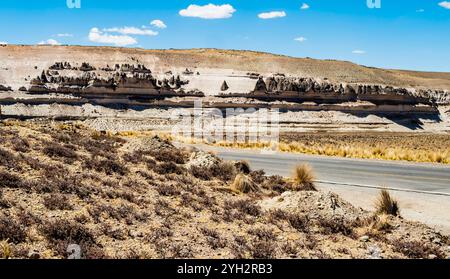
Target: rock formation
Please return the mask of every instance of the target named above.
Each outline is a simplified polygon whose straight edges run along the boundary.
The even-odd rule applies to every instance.
[[[229,87],[226,81],[224,81],[221,87],[221,91],[226,91],[230,88]]]
[[[194,72],[187,68],[186,68],[184,72],[183,70],[183,75],[193,75],[194,73]]]
[[[263,79],[264,78],[260,77],[259,78],[256,84],[255,89],[254,91],[259,92],[267,92],[267,88],[266,84]]]
[[[12,91],[11,87],[8,86],[0,85],[0,91]]]
[[[81,71],[87,72],[91,71],[95,71],[96,69],[96,68],[92,66],[88,63],[87,62],[83,62],[80,68],[78,69]]]
[[[446,92],[434,90],[411,90],[403,88],[395,88],[391,86],[352,84],[340,84],[332,83],[326,80],[321,82],[311,78],[285,77],[282,73],[265,78],[259,77],[253,92],[244,96],[251,98],[260,98],[267,99],[271,98],[302,101],[334,102],[335,103],[353,101],[367,101],[379,104],[408,104],[412,105],[421,103],[429,105],[443,103],[448,103],[450,100],[450,94]]]
[[[72,67],[70,63],[68,62],[57,62],[48,68],[51,70],[68,70],[72,69]]]
[[[108,65],[98,71],[88,63],[83,63],[79,69],[70,66],[70,63],[64,62],[58,62],[50,67],[52,70],[45,70],[37,77],[31,80],[28,92],[33,94],[40,93],[90,94],[137,94],[141,95],[150,94],[176,94],[176,91],[182,91],[181,87],[189,82],[181,80],[180,76],[176,76],[172,75],[169,79],[158,80],[152,76],[151,70],[140,64],[136,65],[124,64],[120,65],[116,64],[114,69]],[[57,70],[67,70],[70,68],[71,73],[68,75],[61,75]]]

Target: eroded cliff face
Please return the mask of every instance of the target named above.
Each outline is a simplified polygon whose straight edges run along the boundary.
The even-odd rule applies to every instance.
[[[423,74],[426,78],[416,78],[416,73],[401,73],[402,79],[385,76],[397,72],[378,69],[376,73],[371,69],[334,62],[321,63],[309,59],[305,60],[243,52],[203,51],[150,51],[108,48],[46,47],[9,47],[0,49],[0,103],[3,117],[44,117],[49,114],[58,117],[73,117],[98,118],[114,115],[126,110],[126,117],[136,118],[136,113],[144,111],[190,109],[194,107],[194,100],[202,100],[203,107],[224,110],[231,108],[273,108],[285,112],[304,112],[313,115],[330,115],[349,114],[353,124],[361,117],[376,116],[380,119],[394,119],[393,123],[408,126],[411,121],[415,123],[428,121],[440,126],[434,130],[448,130],[449,123],[442,107],[450,103],[450,95],[446,88],[447,74]],[[328,121],[338,129],[342,129],[342,121],[333,119]],[[364,78],[349,68],[365,72]],[[139,115],[147,121],[150,117]],[[94,106],[92,111],[84,108]],[[335,63],[340,65],[330,70]]]
[[[450,101],[450,93],[442,90],[432,90],[397,88],[391,86],[358,84],[338,84],[327,81],[320,82],[312,78],[296,77],[288,77],[280,74],[264,78],[260,76],[257,81],[254,90],[248,94],[222,94],[222,96],[235,96],[260,99],[301,102],[310,101],[321,103],[339,103],[348,102],[365,101],[380,105],[390,104],[391,105],[416,105],[420,104],[429,105],[448,104]]]
[[[139,64],[135,65],[126,64],[118,65],[117,63],[113,69],[108,65],[98,70],[85,61],[79,68],[74,67],[68,62],[57,62],[46,70],[42,71],[41,75],[31,80],[28,92],[33,94],[61,93],[78,95],[95,94],[113,94],[118,95],[122,94],[139,95],[190,95],[190,92],[186,93],[181,87],[190,81],[181,80],[180,75],[176,76],[172,75],[168,78],[158,79],[152,76],[152,72],[143,65]],[[195,96],[200,96],[196,92]]]
[[[187,91],[184,87],[190,83],[190,79],[199,79],[200,74],[187,69],[182,73],[184,79],[170,71],[165,73],[163,78],[154,77],[152,71],[142,64],[117,64],[113,67],[107,65],[98,69],[86,62],[82,63],[80,67],[73,67],[70,62],[56,62],[31,81],[28,90],[24,88],[20,91],[26,91],[30,94],[37,94],[60,93],[86,97],[93,94],[98,95],[138,95],[150,97],[175,96],[192,96],[201,97],[206,95],[197,88]],[[336,104],[350,102],[370,102],[376,105],[427,105],[432,106],[448,104],[450,100],[450,94],[442,90],[397,88],[392,86],[361,84],[352,84],[334,83],[327,80],[320,81],[312,78],[286,76],[282,74],[271,75],[266,78],[255,73],[248,73],[243,79],[252,80],[255,84],[253,92],[235,92],[236,88],[231,89],[226,79],[221,82],[217,81],[216,90],[221,98],[238,97],[259,99],[267,101],[277,100],[298,103],[308,102]],[[12,88],[3,86],[0,90],[7,91]]]

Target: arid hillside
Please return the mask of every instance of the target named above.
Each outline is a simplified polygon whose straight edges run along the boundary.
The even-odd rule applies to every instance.
[[[3,121],[0,126],[0,258],[66,258],[69,245],[80,245],[83,258],[444,258],[449,256],[447,237],[422,224],[407,221],[398,216],[398,205],[386,192],[380,201],[377,213],[367,212],[344,201],[334,194],[316,191],[311,170],[306,166],[297,167],[294,177],[265,176],[262,171],[252,171],[245,162],[225,162],[211,154],[192,149],[177,149],[168,141],[155,137],[101,133],[76,123],[62,123],[43,121]]]
[[[56,46],[21,46],[9,45],[0,47],[0,84],[13,80],[16,84],[25,74],[33,77],[39,74],[44,69],[58,61],[71,61],[88,62],[95,65],[138,62],[143,63],[156,72],[164,72],[172,70],[189,68],[204,73],[211,69],[219,69],[225,72],[253,72],[262,74],[277,73],[324,79],[339,83],[360,83],[381,84],[400,87],[426,88],[448,90],[450,89],[450,73],[437,73],[379,69],[357,65],[349,62],[330,60],[320,60],[305,58],[297,58],[250,51],[207,49],[175,50],[152,50],[104,47]]]

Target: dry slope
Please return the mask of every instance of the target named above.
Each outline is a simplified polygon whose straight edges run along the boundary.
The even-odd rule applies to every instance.
[[[333,194],[310,191],[294,191],[300,189],[293,182],[279,177],[266,177],[261,171],[250,171],[245,163],[224,162],[213,155],[193,150],[175,148],[171,143],[160,138],[124,138],[94,131],[77,124],[38,122],[2,122],[0,129],[0,257],[23,258],[67,258],[67,247],[71,244],[80,245],[84,258],[405,258],[448,258],[448,238],[423,225],[406,221],[398,217],[373,214],[354,207]]]
[[[388,70],[362,66],[350,62],[331,60],[320,60],[305,58],[299,58],[249,51],[209,49],[171,50],[152,50],[106,47],[56,46],[21,46],[9,45],[0,47],[0,84],[14,82],[10,85],[19,84],[28,74],[32,77],[37,76],[41,70],[48,67],[58,61],[69,61],[88,62],[94,65],[99,65],[129,63],[138,62],[143,63],[156,72],[164,72],[172,70],[190,68],[204,73],[212,69],[219,70],[232,70],[244,73],[249,72],[256,72],[261,74],[280,73],[291,75],[318,78],[325,78],[338,83],[359,83],[382,84],[400,87],[414,87],[450,90],[450,73],[440,73],[392,70]]]

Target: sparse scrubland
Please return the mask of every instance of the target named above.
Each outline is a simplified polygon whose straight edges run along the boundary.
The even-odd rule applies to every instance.
[[[282,151],[290,151],[311,154],[335,156],[355,158],[398,160],[417,162],[430,162],[435,163],[450,164],[450,134],[396,133],[309,133],[305,134],[301,133],[283,134],[281,138],[282,143],[280,147]]]
[[[334,194],[319,192],[314,186],[312,169],[304,165],[296,168],[293,177],[267,176],[261,171],[251,169],[247,162],[225,162],[211,154],[192,149],[177,149],[168,141],[158,137],[101,133],[74,123],[26,122],[0,122],[0,258],[67,258],[67,247],[71,244],[80,245],[83,258],[327,258],[444,258],[449,256],[447,237],[422,224],[406,221],[399,216],[399,206],[386,191],[380,197],[378,212],[371,213],[354,207]]]

